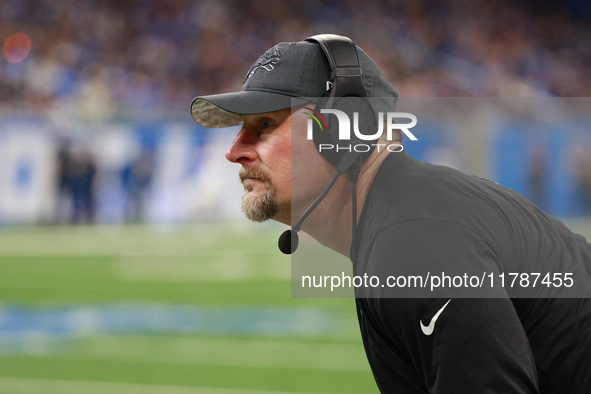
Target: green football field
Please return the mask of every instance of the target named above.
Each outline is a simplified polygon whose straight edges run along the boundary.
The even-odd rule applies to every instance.
[[[353,299],[294,299],[290,292],[290,258],[277,251],[276,243],[280,228],[248,225],[232,229],[218,225],[203,225],[175,228],[110,227],[0,228],[0,393],[281,393],[298,392],[321,393],[360,393],[377,392],[361,345]]]
[[[248,225],[242,226],[201,225],[171,228],[115,227],[0,228],[0,393],[159,393],[230,393],[370,393],[378,392],[366,361],[358,330],[353,299],[295,299],[290,294],[290,258],[277,251],[276,244],[281,227]],[[580,220],[566,222],[574,230],[591,238],[591,222]]]

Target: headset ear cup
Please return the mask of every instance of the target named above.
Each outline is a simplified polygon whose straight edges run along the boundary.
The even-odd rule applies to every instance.
[[[368,158],[375,148],[375,144],[378,140],[367,140],[358,136],[358,134],[365,136],[370,136],[376,134],[377,128],[377,121],[373,107],[367,97],[348,96],[338,100],[335,105],[338,109],[347,114],[351,122],[350,141],[340,141],[341,145],[347,148],[345,152],[351,151],[357,154],[361,153],[363,159]],[[338,133],[333,135],[338,137]]]
[[[335,141],[332,136],[332,132],[330,129],[326,130],[322,130],[315,122],[313,125],[313,139],[315,143],[317,149],[324,158],[333,164],[337,165],[343,155],[338,153],[337,153]]]
[[[374,135],[378,129],[378,120],[373,107],[366,97],[358,97],[351,96],[342,98],[332,98],[333,108],[342,111],[347,115],[351,122],[351,139],[348,141],[339,141],[339,124],[333,115],[323,116],[328,126],[327,131],[314,122],[313,127],[313,137],[318,151],[331,163],[337,165],[346,153],[357,154],[361,153],[363,159],[369,157],[375,148],[378,140],[363,140],[358,138],[353,128],[356,127],[361,134],[366,135]],[[316,105],[316,111],[321,112],[323,108],[329,109],[328,102],[329,98],[323,98]],[[355,113],[357,113],[357,122],[355,126]]]

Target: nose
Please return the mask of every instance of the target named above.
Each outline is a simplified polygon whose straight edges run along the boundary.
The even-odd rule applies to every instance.
[[[254,132],[245,127],[243,127],[239,132],[228,149],[225,154],[226,159],[231,162],[242,164],[254,161],[256,158],[255,144],[258,142],[258,138]]]

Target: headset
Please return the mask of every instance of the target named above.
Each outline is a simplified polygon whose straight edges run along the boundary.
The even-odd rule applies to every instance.
[[[316,109],[319,113],[324,109],[338,109],[347,114],[352,121],[353,113],[357,112],[359,116],[362,130],[369,130],[377,128],[377,118],[373,107],[370,102],[362,81],[362,70],[355,44],[347,37],[331,34],[323,34],[307,38],[305,41],[318,43],[327,58],[330,68],[330,79],[327,83],[327,89],[323,96],[316,104]],[[339,141],[337,128],[331,125],[334,116],[325,116],[328,127],[327,131],[322,131],[314,124],[313,134],[315,143],[318,148],[320,144],[330,144],[340,149],[320,151],[327,160],[336,165],[347,154],[351,147],[362,142],[354,137],[349,141]],[[351,152],[351,154],[360,153],[363,159],[369,156],[374,147],[369,143],[370,150],[366,152]]]
[[[326,83],[327,89],[323,96],[316,104],[316,109],[319,113],[324,109],[337,109],[346,113],[350,119],[354,119],[353,114],[357,111],[360,130],[377,130],[377,119],[375,110],[370,102],[362,81],[362,71],[356,47],[352,40],[346,37],[332,34],[322,34],[306,38],[306,41],[319,44],[327,59],[330,67],[330,80]],[[336,166],[336,173],[320,195],[304,213],[290,230],[286,230],[280,237],[278,244],[280,250],[286,254],[292,254],[297,248],[299,239],[297,234],[303,222],[324,198],[342,173],[348,172],[352,185],[353,220],[353,245],[356,245],[356,185],[363,160],[371,154],[375,146],[370,140],[363,143],[369,147],[367,151],[357,152],[353,147],[362,142],[353,135],[350,141],[341,141],[338,136],[339,132],[331,116],[327,116],[327,130],[321,130],[320,126],[313,124],[313,138],[317,148],[324,158]],[[320,150],[320,144],[330,144],[336,149],[332,150]]]

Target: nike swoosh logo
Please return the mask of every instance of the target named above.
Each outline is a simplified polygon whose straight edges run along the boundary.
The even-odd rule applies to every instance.
[[[428,326],[425,326],[420,320],[420,325],[422,330],[424,334],[428,336],[432,334],[434,330],[436,321],[447,306],[451,300],[451,299],[447,301],[447,302],[443,307],[438,310],[438,311],[433,317],[430,322]]]

